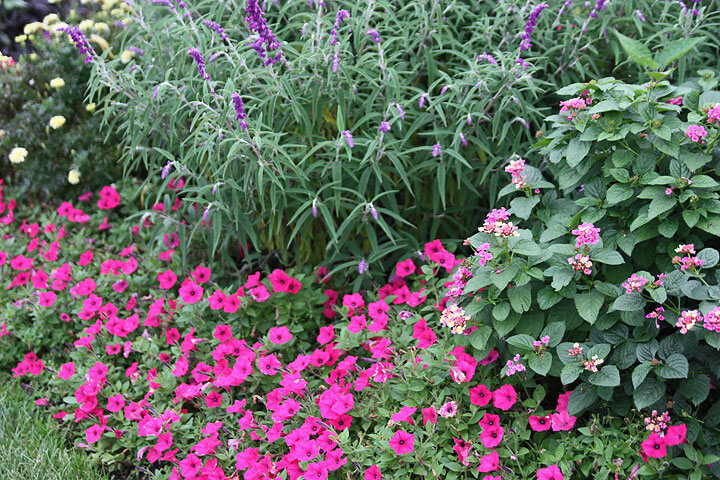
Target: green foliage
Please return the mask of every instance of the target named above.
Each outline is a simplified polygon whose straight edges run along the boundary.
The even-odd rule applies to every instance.
[[[254,37],[247,28],[245,2],[218,2],[206,0],[192,3],[190,16],[162,5],[138,4],[137,19],[128,29],[123,45],[143,47],[144,55],[136,55],[130,63],[97,58],[91,82],[92,98],[108,100],[103,119],[123,137],[125,172],[148,170],[146,185],[162,186],[161,170],[169,164],[170,178],[185,177],[188,195],[180,214],[187,224],[172,227],[185,230],[183,249],[191,238],[206,243],[210,255],[232,251],[251,242],[253,252],[278,256],[284,265],[327,262],[341,270],[366,259],[372,274],[390,266],[397,256],[431,238],[458,238],[469,224],[480,224],[484,208],[497,202],[497,167],[515,152],[524,152],[531,141],[531,131],[555,101],[554,93],[560,85],[611,74],[619,63],[620,41],[604,32],[612,18],[632,35],[638,7],[652,20],[637,26],[643,34],[669,41],[685,39],[687,26],[677,16],[678,7],[634,2],[608,5],[608,10],[590,16],[591,4],[566,7],[557,0],[539,18],[532,34],[532,48],[521,51],[515,39],[524,28],[532,5],[514,1],[502,7],[492,2],[461,1],[448,8],[437,2],[396,3],[384,1],[346,5],[351,16],[337,27],[337,46],[331,41],[336,10],[302,0],[268,4],[265,16],[284,53],[283,61],[266,67],[249,44]],[[706,41],[693,46],[700,61],[712,65],[718,48],[716,36],[708,35]],[[579,162],[589,151],[589,142],[575,140],[567,151],[569,163]],[[230,99],[237,92],[244,102],[247,130],[241,129]],[[527,219],[536,199],[514,199],[513,209],[518,217]],[[194,47],[204,56],[209,80],[204,80],[187,51]],[[714,15],[703,12],[694,28],[699,35],[712,28]],[[225,41],[204,23],[207,19],[220,23],[228,37]],[[623,64],[619,69],[638,79],[642,72]],[[382,40],[378,45],[365,32],[375,28]],[[673,60],[679,48],[668,48],[663,61]],[[377,130],[384,120],[392,125],[385,135]],[[355,138],[352,148],[342,134],[347,129]]]

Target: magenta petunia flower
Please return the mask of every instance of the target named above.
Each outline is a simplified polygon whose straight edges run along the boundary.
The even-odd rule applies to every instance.
[[[538,469],[536,473],[537,473],[537,480],[564,480],[562,473],[557,465],[550,465],[550,466]]]
[[[400,455],[410,453],[414,451],[414,442],[415,440],[414,435],[402,430],[398,430],[389,441],[390,447],[394,450],[396,454]]]
[[[493,404],[495,407],[505,411],[510,409],[515,403],[517,398],[517,394],[513,386],[508,384],[507,383],[493,392]]]
[[[274,327],[270,329],[269,334],[269,339],[271,343],[276,344],[284,344],[290,341],[293,337],[289,330],[285,325],[280,327]]]

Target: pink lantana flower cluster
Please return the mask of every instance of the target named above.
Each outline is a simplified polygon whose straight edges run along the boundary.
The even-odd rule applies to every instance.
[[[697,125],[689,125],[685,131],[686,136],[694,143],[703,143],[703,137],[707,136],[707,132],[703,126]]]
[[[517,189],[522,189],[529,186],[526,181],[528,176],[523,173],[526,167],[525,160],[519,157],[515,159],[510,161],[508,165],[504,168],[506,173],[510,173],[512,178],[512,182]]]
[[[583,274],[588,275],[592,274],[592,266],[593,264],[589,257],[589,256],[578,253],[572,257],[568,257],[568,264],[575,270],[583,272]]]
[[[626,281],[621,284],[625,290],[626,294],[630,294],[634,292],[642,292],[643,289],[648,282],[646,278],[633,273]]]
[[[561,114],[569,112],[567,116],[567,120],[571,121],[577,116],[578,112],[583,110],[587,108],[587,104],[585,98],[578,97],[559,102],[561,107],[560,112]]]
[[[686,254],[684,257],[676,256],[672,257],[672,263],[680,266],[681,271],[691,270],[694,271],[703,266],[704,261],[695,256],[696,252],[693,244],[680,244],[675,250],[676,253]]]
[[[518,227],[511,222],[508,222],[510,215],[504,207],[499,209],[493,209],[486,217],[483,226],[478,229],[479,231],[502,238],[519,237]]]

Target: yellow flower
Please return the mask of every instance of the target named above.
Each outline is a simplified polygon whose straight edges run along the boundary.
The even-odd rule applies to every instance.
[[[22,34],[24,35],[17,35],[15,38],[15,42],[18,43],[22,43],[26,41],[28,37],[26,34]]]
[[[130,50],[124,50],[120,56],[121,62],[125,64],[129,63],[135,53]]]
[[[48,25],[52,25],[52,24],[57,22],[60,20],[58,15],[54,13],[53,13],[46,15],[43,19],[43,24]]]
[[[94,26],[94,30],[99,33],[109,33],[110,30],[108,25],[106,23],[102,22],[96,22]]]
[[[96,108],[96,104],[93,102],[85,106],[86,111],[90,112],[94,112]]]
[[[59,77],[55,78],[54,78],[50,81],[50,85],[52,88],[59,89],[66,85],[63,79]]]
[[[77,169],[73,169],[68,172],[68,181],[69,183],[74,185],[79,183],[80,177],[80,173]]]
[[[9,158],[12,163],[16,164],[24,162],[28,152],[25,148],[17,147],[12,149],[9,155]]]
[[[31,22],[33,23],[26,24],[23,29],[23,33],[27,35],[29,35],[35,33],[39,30],[42,30],[43,26],[41,22]]]
[[[94,21],[89,19],[87,19],[82,21],[78,24],[78,28],[82,31],[85,32],[90,30],[93,26],[94,25]]]
[[[51,128],[56,129],[61,127],[65,124],[66,120],[63,116],[55,116],[50,119],[50,120],[49,124]]]

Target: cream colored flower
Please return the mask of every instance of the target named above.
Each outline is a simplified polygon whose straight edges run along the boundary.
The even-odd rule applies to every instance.
[[[16,164],[24,162],[25,159],[29,152],[24,148],[20,147],[17,147],[12,149],[9,155],[9,158],[12,163]]]
[[[23,29],[23,33],[27,35],[33,34],[37,32],[38,31],[43,29],[43,24],[40,22],[33,22],[25,25]]]
[[[92,29],[94,24],[94,21],[89,19],[85,19],[78,24],[78,27],[81,31],[86,32]]]
[[[59,89],[66,85],[63,79],[59,77],[55,78],[54,78],[50,81],[50,85],[52,88]]]
[[[125,64],[129,63],[135,53],[130,50],[124,50],[120,56],[121,62]]]
[[[43,19],[43,24],[47,25],[51,25],[59,21],[60,20],[58,15],[54,13],[53,13],[46,15]]]
[[[53,116],[50,120],[49,124],[51,128],[56,129],[61,127],[65,124],[66,120],[63,116]]]
[[[74,185],[79,183],[80,177],[80,173],[77,169],[73,169],[68,172],[68,181],[69,183]]]
[[[108,24],[103,22],[96,22],[94,26],[94,31],[98,33],[103,34],[109,33],[110,30]]]
[[[85,106],[86,111],[90,112],[94,112],[96,108],[96,104],[93,102]]]

